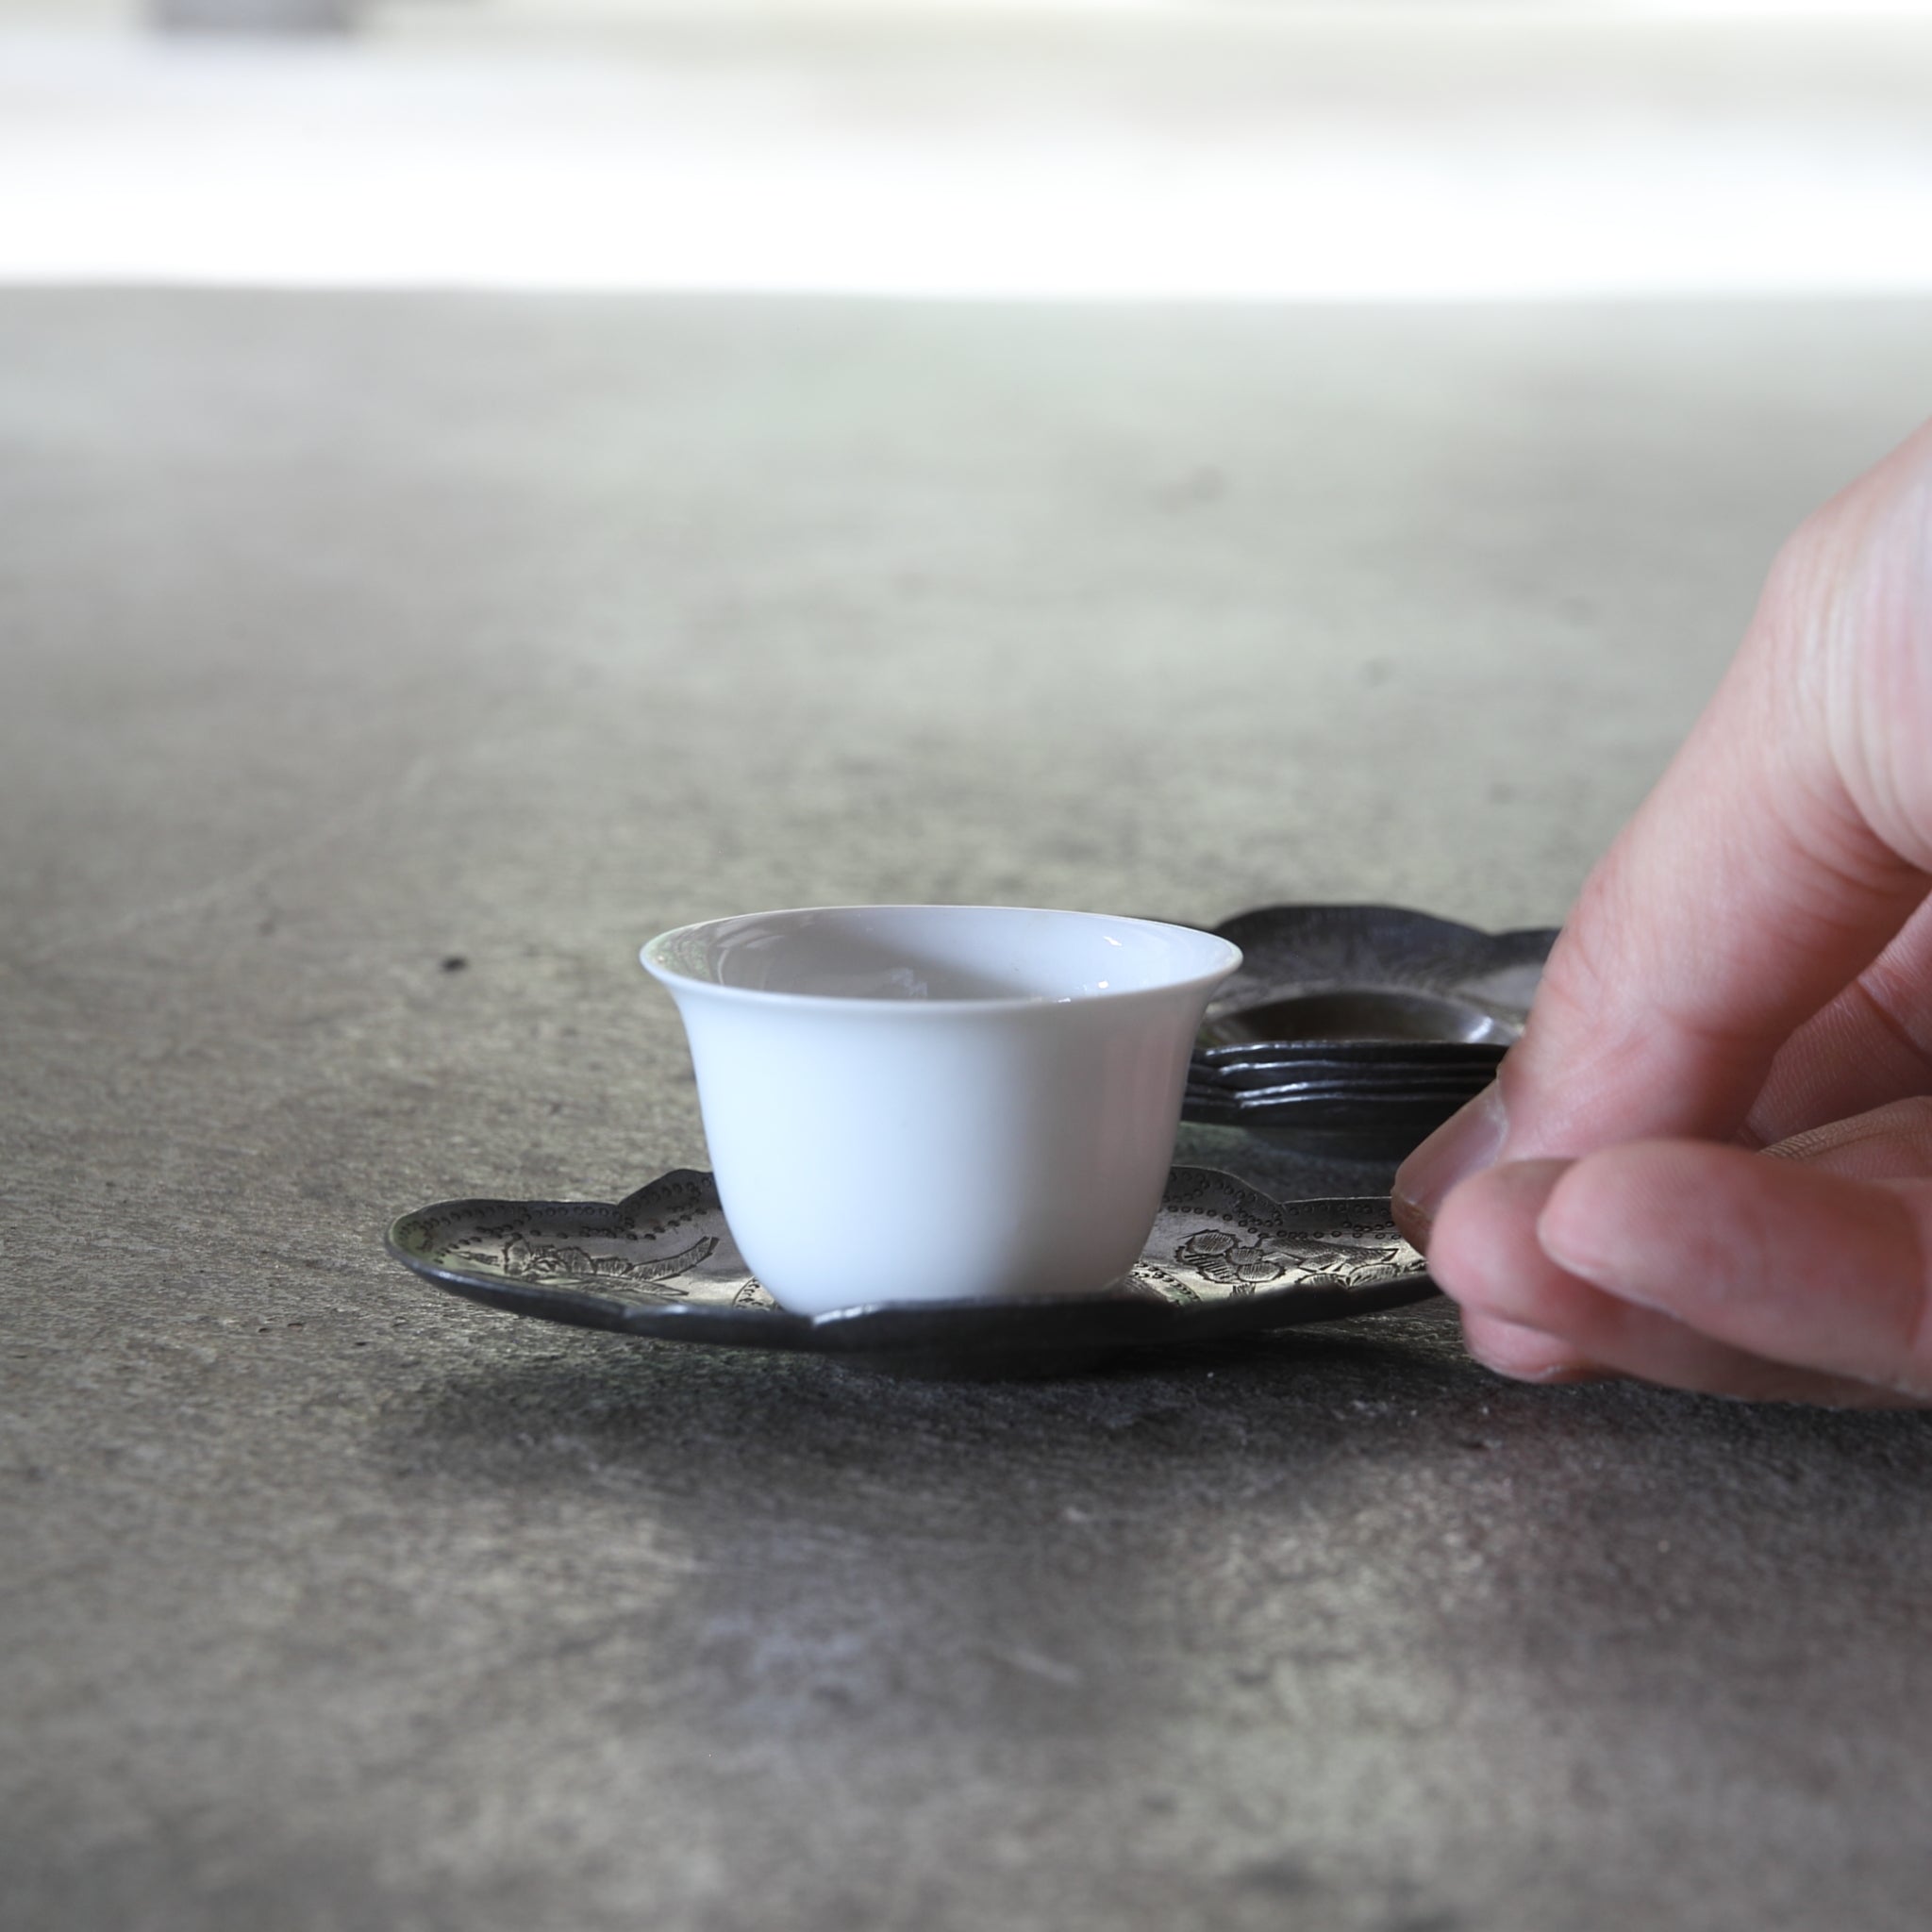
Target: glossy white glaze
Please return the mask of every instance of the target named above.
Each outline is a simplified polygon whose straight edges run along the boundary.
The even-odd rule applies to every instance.
[[[1241,962],[1238,948],[1209,934],[1157,923],[1086,913],[1002,908],[890,907],[808,909],[741,916],[666,933],[642,948],[641,960],[675,998],[690,1038],[709,1151],[727,1222],[751,1268],[782,1306],[805,1314],[885,1302],[1096,1293],[1138,1260],[1158,1212],[1173,1148],[1191,1047],[1209,997]]]

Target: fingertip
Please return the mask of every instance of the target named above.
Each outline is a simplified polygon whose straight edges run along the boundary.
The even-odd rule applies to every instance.
[[[1577,1162],[1550,1191],[1535,1230],[1548,1267],[1643,1315],[1666,1317],[1711,1341],[1810,1378],[1849,1378],[1921,1398],[1932,1395],[1932,1278],[1926,1237],[1932,1230],[1932,1193],[1923,1182],[1858,1179],[1796,1161],[1708,1143],[1653,1141],[1606,1150]]]
[[[1762,1174],[1761,1158],[1739,1149],[1691,1141],[1638,1141],[1606,1149],[1571,1164],[1549,1192],[1537,1216],[1536,1238],[1549,1260],[1569,1274],[1643,1306],[1664,1306],[1647,1295],[1641,1284],[1663,1264],[1690,1269],[1709,1264],[1712,1244],[1733,1194]]]
[[[1419,1249],[1428,1252],[1435,1220],[1447,1197],[1469,1176],[1494,1161],[1507,1130],[1500,1086],[1493,1082],[1416,1147],[1398,1169],[1391,1193],[1391,1208],[1399,1230]]]
[[[1399,1185],[1391,1193],[1390,1206],[1391,1218],[1404,1239],[1419,1252],[1427,1256],[1433,1240],[1434,1213],[1401,1189]]]
[[[1499,1289],[1512,1288],[1524,1273],[1541,1274],[1545,1267],[1536,1237],[1537,1219],[1570,1163],[1558,1160],[1510,1162],[1477,1173],[1449,1193],[1434,1221],[1428,1256],[1432,1276],[1442,1289],[1466,1306],[1487,1303]]]
[[[1592,1362],[1558,1338],[1485,1314],[1474,1308],[1466,1308],[1461,1318],[1465,1342],[1472,1356],[1486,1367],[1511,1379],[1548,1386],[1614,1379],[1614,1373]]]
[[[1593,1280],[1604,1271],[1618,1238],[1611,1190],[1615,1165],[1601,1156],[1584,1158],[1551,1191],[1537,1216],[1536,1234],[1540,1245],[1552,1263],[1584,1279]]]

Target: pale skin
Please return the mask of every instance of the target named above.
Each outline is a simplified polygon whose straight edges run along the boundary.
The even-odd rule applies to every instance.
[[[1459,1309],[1471,1351],[1503,1374],[1547,1383],[1619,1375],[1724,1395],[1865,1407],[1932,1405],[1932,424],[1807,521],[1780,551],[1743,643],[1722,686],[1659,783],[1592,874],[1551,958],[1527,1027],[1492,1089],[1411,1156],[1396,1179],[1396,1214]]]

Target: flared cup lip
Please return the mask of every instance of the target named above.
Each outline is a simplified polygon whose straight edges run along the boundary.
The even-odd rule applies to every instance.
[[[897,902],[790,908],[731,915],[679,926],[657,935],[640,949],[641,965],[675,994],[687,990],[708,998],[768,1008],[914,1017],[921,1015],[1017,1012],[1108,1003],[1163,1000],[1190,991],[1209,992],[1240,968],[1243,957],[1239,946],[1205,929],[1144,918],[1057,908]],[[947,999],[916,999],[803,992],[725,985],[678,967],[667,957],[679,943],[746,920],[787,920],[809,914],[898,913],[1024,914],[1180,935],[1199,944],[1212,963],[1151,985],[1100,989],[1070,994],[1019,993]]]

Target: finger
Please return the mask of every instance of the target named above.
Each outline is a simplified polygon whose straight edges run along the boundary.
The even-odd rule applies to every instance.
[[[1893,1390],[1760,1357],[1698,1332],[1676,1318],[1607,1292],[1558,1267],[1539,1237],[1539,1221],[1570,1168],[1566,1162],[1508,1163],[1470,1180],[1444,1208],[1430,1259],[1432,1274],[1462,1306],[1466,1338],[1477,1357],[1505,1374],[1538,1381],[1598,1379],[1612,1372],[1688,1391],[1755,1400],[1802,1401],[1839,1407],[1896,1407],[1909,1400]]]
[[[1588,1359],[1561,1339],[1487,1315],[1475,1307],[1464,1307],[1460,1312],[1464,1339],[1471,1354],[1484,1365],[1511,1379],[1554,1385],[1614,1380],[1616,1373]]]
[[[1785,564],[1767,594],[1743,652],[1672,766],[1593,874],[1552,958],[1524,1038],[1503,1069],[1503,1101],[1509,1126],[1503,1158],[1583,1153],[1620,1140],[1663,1133],[1726,1138],[1742,1124],[1782,1043],[1876,958],[1924,896],[1932,841],[1894,850],[1865,819],[1838,762],[1842,744],[1830,710],[1832,682],[1815,637],[1833,626],[1812,607],[1829,598],[1830,567]]]
[[[1932,1172],[1932,1160],[1887,1168],[1877,1141],[1889,1144],[1898,1124],[1874,1130],[1862,1118],[1889,1105],[1932,1092],[1932,899],[1926,899],[1875,962],[1793,1034],[1778,1053],[1739,1137],[1745,1144],[1813,1161],[1828,1148],[1857,1145],[1855,1164],[1837,1164],[1837,1170],[1869,1179]],[[1395,1178],[1391,1206],[1406,1238],[1426,1251],[1433,1210],[1456,1180],[1495,1159],[1507,1127],[1499,1087],[1492,1086],[1407,1159]],[[1796,1136],[1805,1145],[1785,1148]]]
[[[1781,1043],[1876,958],[1924,896],[1932,858],[1932,763],[1922,756],[1932,720],[1932,425],[1809,522],[1782,552],[1737,660],[1672,766],[1595,872],[1553,954],[1524,1035],[1501,1070],[1502,1142],[1485,1145],[1479,1115],[1452,1122],[1405,1172],[1404,1191],[1429,1214],[1457,1179],[1488,1159],[1579,1155],[1622,1140],[1664,1134],[1728,1138],[1741,1126]]]
[[[1550,959],[1524,1036],[1505,1059],[1497,1087],[1430,1137],[1404,1164],[1395,1185],[1404,1225],[1418,1239],[1458,1180],[1496,1159],[1580,1155],[1622,1140],[1667,1134],[1729,1139],[1764,1089],[1779,1047],[1877,958],[1924,896],[1932,853],[1932,761],[1922,757],[1932,710],[1932,424],[1810,522],[1781,553],[1739,658],[1670,769],[1592,875]],[[1772,1135],[1829,1116],[1830,1105],[1818,1101],[1766,1121]],[[1828,1026],[1798,1085],[1814,1084],[1834,1045]],[[1889,1097],[1907,1070],[1891,1066],[1857,1106]]]
[[[1652,1141],[1610,1148],[1574,1164],[1558,1178],[1537,1220],[1538,1242],[1556,1268],[1638,1309],[1667,1317],[1719,1344],[1790,1366],[1863,1381],[1932,1401],[1932,1297],[1927,1236],[1932,1229],[1932,1182],[1860,1180],[1814,1165],[1706,1143]]]
[[[1767,1156],[1799,1162],[1849,1178],[1874,1182],[1932,1176],[1932,1097],[1917,1096],[1898,1101],[1857,1117],[1811,1129],[1764,1149]]]
[[[1906,1096],[1932,1092],[1932,899],[1923,902],[1896,938],[1861,975],[1802,1026],[1780,1050],[1745,1123],[1746,1142],[1765,1145],[1825,1124],[1842,1122]]]

